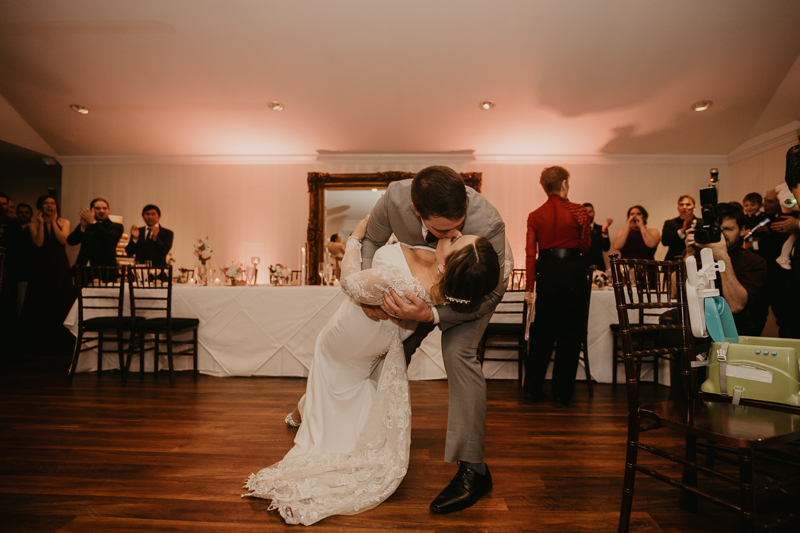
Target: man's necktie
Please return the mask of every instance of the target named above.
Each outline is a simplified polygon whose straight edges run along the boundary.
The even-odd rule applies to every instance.
[[[439,239],[429,231],[428,231],[425,236],[425,241],[431,244],[437,244]]]
[[[145,241],[149,241],[151,237],[151,228],[148,227],[146,231],[146,234]]]

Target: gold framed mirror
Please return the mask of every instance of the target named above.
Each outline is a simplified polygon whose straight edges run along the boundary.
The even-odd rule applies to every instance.
[[[416,173],[391,171],[389,172],[353,174],[334,174],[314,172],[308,172],[309,208],[309,217],[307,233],[308,252],[306,262],[306,283],[310,285],[319,285],[321,281],[316,268],[311,268],[311,265],[316,265],[323,261],[324,257],[326,208],[325,203],[325,191],[330,190],[337,190],[386,188],[391,182],[413,178]],[[481,193],[482,172],[461,173],[466,185]]]

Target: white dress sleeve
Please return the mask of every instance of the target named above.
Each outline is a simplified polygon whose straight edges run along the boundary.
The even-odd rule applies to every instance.
[[[384,295],[391,289],[402,295],[407,291],[413,293],[430,305],[433,305],[431,299],[419,281],[408,272],[396,266],[385,265],[361,271],[361,243],[356,237],[352,237],[347,240],[346,252],[341,264],[341,288],[350,297],[358,303],[372,305],[382,305]]]

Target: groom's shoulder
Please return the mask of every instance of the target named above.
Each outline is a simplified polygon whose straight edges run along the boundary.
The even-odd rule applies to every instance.
[[[489,217],[496,216],[499,220],[500,216],[499,213],[493,205],[482,195],[470,187],[466,186],[468,202],[468,213],[478,213]]]
[[[390,183],[387,187],[386,196],[390,203],[397,205],[403,205],[410,204],[411,198],[411,187],[412,179],[407,179],[398,181]]]
[[[410,195],[411,191],[411,187],[413,179],[405,179],[403,180],[395,181],[390,183],[387,187],[387,192],[390,196],[399,195]]]

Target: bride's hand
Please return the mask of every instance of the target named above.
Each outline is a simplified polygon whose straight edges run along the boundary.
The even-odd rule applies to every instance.
[[[369,214],[363,219],[361,220],[351,234],[351,237],[356,237],[360,242],[364,238],[366,231],[367,225],[369,218]]]

